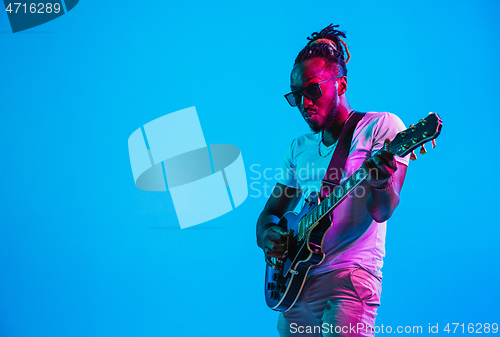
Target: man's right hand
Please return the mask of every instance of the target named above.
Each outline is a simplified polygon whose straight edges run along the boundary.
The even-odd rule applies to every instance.
[[[258,246],[263,249],[265,255],[265,259],[268,264],[276,268],[271,258],[282,258],[286,256],[286,247],[285,245],[287,232],[279,226],[275,225],[285,213],[294,209],[300,200],[302,194],[301,190],[277,183],[274,189],[257,221],[257,226],[256,230]]]
[[[259,246],[263,249],[265,256],[266,263],[274,268],[275,266],[271,259],[272,257],[277,258],[282,258],[286,257],[286,249],[285,245],[287,232],[283,229],[277,225],[269,228],[265,230],[259,238],[258,242]]]

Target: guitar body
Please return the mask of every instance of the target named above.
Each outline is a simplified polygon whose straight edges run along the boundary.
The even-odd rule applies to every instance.
[[[305,205],[300,213],[288,212],[281,218],[278,224],[283,229],[288,232],[288,236],[286,245],[288,253],[286,258],[274,260],[278,267],[274,269],[267,264],[266,269],[265,294],[267,305],[274,310],[279,311],[286,311],[291,308],[296,301],[305,283],[310,268],[321,263],[325,257],[322,248],[324,236],[330,227],[329,217],[324,218],[316,224],[302,240],[298,240],[298,224],[300,220],[314,209],[318,204],[318,197],[315,192],[309,196],[308,200],[313,202]]]

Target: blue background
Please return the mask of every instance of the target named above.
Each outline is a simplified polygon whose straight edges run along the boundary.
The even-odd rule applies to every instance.
[[[357,111],[393,111],[409,126],[432,111],[439,114],[445,123],[436,148],[410,165],[400,204],[388,225],[382,301],[376,326],[421,325],[426,333],[429,324],[439,323],[440,334],[446,323],[500,323],[498,305],[499,296],[498,199],[497,113],[499,66],[499,2],[493,1],[381,1],[306,2],[300,1],[248,2],[222,1],[148,2],[126,1],[100,2],[82,1],[68,14],[28,31],[12,34],[5,12],[0,13],[1,168],[0,297],[0,336],[274,336],[277,314],[266,307],[263,295],[264,255],[255,242],[255,222],[267,199],[251,189],[249,198],[237,209],[217,219],[189,229],[180,230],[169,192],[146,192],[134,187],[126,140],[134,130],[153,119],[195,105],[208,143],[232,143],[241,149],[250,184],[274,186],[275,180],[258,179],[249,167],[278,168],[283,154],[293,138],[309,131],[297,110],[289,107],[282,95],[289,91],[289,76],[294,58],[306,42],[306,36],[334,22],[347,32],[352,59],[348,66],[348,100]]]

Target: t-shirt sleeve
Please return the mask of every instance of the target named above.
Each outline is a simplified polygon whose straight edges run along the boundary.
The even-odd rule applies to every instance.
[[[278,179],[278,183],[283,184],[283,185],[297,189],[300,189],[300,186],[296,178],[296,169],[294,157],[294,152],[297,143],[297,139],[295,139],[287,150],[283,158],[281,170],[280,179]]]
[[[406,129],[404,124],[399,117],[391,113],[385,112],[379,119],[374,129],[373,139],[372,154],[373,155],[379,150],[383,147],[384,142],[386,138],[393,140],[398,133]],[[409,162],[409,155],[403,157],[395,156],[396,161],[407,166],[408,166]]]

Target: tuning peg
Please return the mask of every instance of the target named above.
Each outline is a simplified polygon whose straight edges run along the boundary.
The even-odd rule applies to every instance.
[[[418,159],[417,158],[413,150],[411,153],[410,160],[414,161]]]
[[[435,139],[432,139],[432,147],[434,150],[436,146],[436,142]]]
[[[423,155],[426,153],[427,153],[427,151],[424,146],[424,144],[421,145],[420,154]]]

